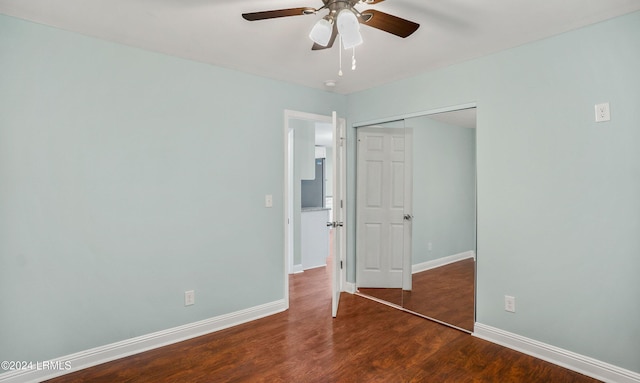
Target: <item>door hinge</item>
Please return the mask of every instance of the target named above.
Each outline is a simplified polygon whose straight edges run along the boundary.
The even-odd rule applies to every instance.
[[[343,200],[340,200],[340,208],[344,208],[343,204]]]
[[[343,269],[343,261],[340,261],[340,269]]]

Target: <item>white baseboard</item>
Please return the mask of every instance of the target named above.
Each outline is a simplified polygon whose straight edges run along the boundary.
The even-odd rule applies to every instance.
[[[298,265],[293,265],[293,274],[301,273],[305,272],[304,271],[302,264],[296,264]]]
[[[38,382],[111,361],[146,351],[200,336],[278,313],[286,310],[286,303],[283,299],[235,312],[223,315],[141,336],[83,351],[52,360],[50,365],[59,366],[71,365],[70,369],[65,371],[42,369],[18,370],[0,374],[0,383],[15,383]]]
[[[356,287],[355,283],[347,282],[344,285],[344,291],[348,293],[353,294],[356,292]]]
[[[635,372],[628,370],[582,355],[515,334],[486,325],[479,323],[475,323],[474,331],[473,335],[477,337],[524,353],[583,374],[605,382],[618,383],[640,383],[640,373]]]
[[[465,259],[470,258],[475,258],[475,251],[472,250],[452,255],[421,263],[412,265],[412,274],[428,270],[446,265],[452,263]]]

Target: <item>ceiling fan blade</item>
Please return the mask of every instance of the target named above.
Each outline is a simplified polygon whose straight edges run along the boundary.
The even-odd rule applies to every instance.
[[[365,25],[390,33],[403,38],[406,38],[418,29],[420,25],[411,21],[379,11],[373,10],[367,10],[362,12],[364,18],[360,18],[360,22]],[[367,16],[371,15],[371,17]]]
[[[243,13],[242,16],[245,20],[253,21],[276,18],[283,17],[303,15],[308,14],[312,14],[318,11],[314,8],[306,7],[302,7],[300,8],[295,8],[275,10],[257,12],[247,13]]]
[[[332,34],[328,43],[327,46],[323,46],[319,44],[315,43],[313,44],[312,49],[313,50],[321,50],[329,48],[331,48],[335,41],[338,34],[337,26],[334,22],[333,25]]]

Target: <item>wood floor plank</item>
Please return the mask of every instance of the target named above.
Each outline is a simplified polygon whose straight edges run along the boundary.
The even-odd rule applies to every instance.
[[[412,291],[390,288],[360,288],[359,293],[379,299],[414,312],[452,325],[472,332],[475,320],[474,304],[475,292],[475,261],[472,257],[439,267],[412,274]]]
[[[73,382],[285,382],[489,382],[559,382],[592,383],[598,381],[577,373],[471,336],[462,332],[351,294],[342,294],[338,318],[331,318],[331,301],[327,269],[319,268],[291,276],[290,310],[231,328],[100,365],[50,380],[51,383]]]

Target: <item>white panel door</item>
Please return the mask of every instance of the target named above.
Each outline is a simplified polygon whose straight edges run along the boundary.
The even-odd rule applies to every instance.
[[[405,140],[404,129],[380,128],[359,128],[357,135],[358,144],[357,154],[356,243],[356,278],[358,287],[389,288],[403,288],[404,248],[405,238],[408,233],[405,227]]]
[[[345,193],[346,187],[346,170],[345,166],[346,150],[345,128],[346,124],[344,119],[338,119],[334,111],[332,115],[333,129],[333,208],[333,238],[332,283],[332,316],[336,318],[343,284],[344,275],[342,268],[346,252],[346,231],[345,233],[346,215]]]

